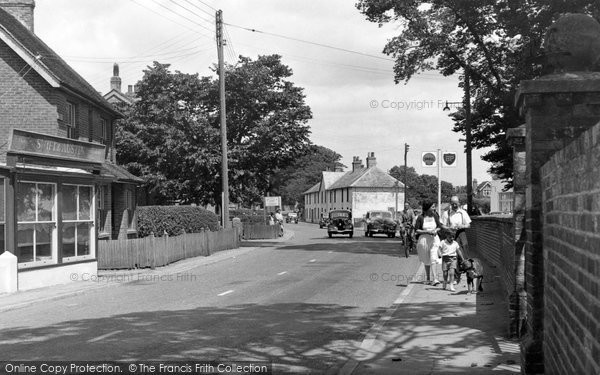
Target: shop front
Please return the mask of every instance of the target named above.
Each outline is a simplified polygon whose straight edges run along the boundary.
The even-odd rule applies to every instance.
[[[100,206],[108,205],[100,193],[116,179],[113,175],[106,173],[105,146],[100,144],[56,137],[13,128],[9,142],[6,165],[0,169],[0,199],[2,238],[2,250],[12,253],[17,259],[17,289],[22,290],[69,282],[80,278],[84,274],[95,275],[97,271],[97,248]]]

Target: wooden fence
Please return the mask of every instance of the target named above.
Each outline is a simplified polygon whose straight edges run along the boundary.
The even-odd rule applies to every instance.
[[[179,235],[170,237],[166,235],[162,237],[149,236],[144,238],[98,241],[98,269],[115,269],[152,268],[169,264],[187,258],[209,255],[222,250],[238,248],[240,244],[239,228],[232,228],[214,232],[206,231]]]
[[[280,229],[279,225],[272,225],[256,224],[248,225],[244,224],[243,229],[243,238],[247,240],[254,239],[271,239],[278,238]]]

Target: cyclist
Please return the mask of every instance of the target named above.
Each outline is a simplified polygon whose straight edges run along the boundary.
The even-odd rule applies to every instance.
[[[401,221],[402,241],[405,248],[405,252],[407,257],[409,252],[413,249],[415,245],[414,238],[414,225],[416,218],[414,212],[411,207],[409,203],[405,203],[403,212],[401,210]]]

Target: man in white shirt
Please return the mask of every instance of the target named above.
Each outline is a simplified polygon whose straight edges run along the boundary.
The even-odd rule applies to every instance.
[[[280,236],[284,235],[283,234],[283,225],[284,219],[280,209],[278,208],[277,207],[275,215],[275,219],[276,223],[278,223],[280,227]]]
[[[467,257],[469,256],[468,244],[465,229],[470,227],[471,220],[468,214],[464,209],[460,208],[458,196],[452,196],[450,209],[445,211],[442,213],[441,224],[450,228],[456,230],[456,241],[460,244],[464,256]]]

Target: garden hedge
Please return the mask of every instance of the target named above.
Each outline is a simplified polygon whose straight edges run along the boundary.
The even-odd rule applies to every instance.
[[[149,236],[152,232],[156,236],[162,236],[166,230],[168,236],[173,236],[181,234],[184,229],[186,233],[200,232],[202,229],[206,230],[217,231],[219,228],[219,221],[217,215],[203,208],[192,206],[137,206],[138,220],[138,238]]]

